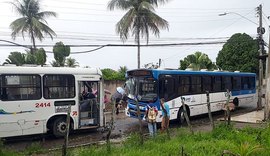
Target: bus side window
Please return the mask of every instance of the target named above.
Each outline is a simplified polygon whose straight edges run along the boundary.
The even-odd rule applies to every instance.
[[[249,77],[249,89],[253,90],[254,88],[255,90],[255,81],[256,83],[255,77]]]
[[[222,79],[222,91],[226,91],[228,88],[231,92],[232,87],[231,76],[223,76]]]
[[[213,81],[214,79],[213,84],[213,90],[214,92],[218,92],[222,91],[221,85],[222,83],[221,84],[222,80],[221,82],[221,76],[214,76]]]
[[[201,76],[192,76],[191,79],[191,89],[192,93],[196,93],[194,94],[199,93],[203,92],[202,91],[202,89],[201,85],[202,87],[201,82]]]
[[[7,96],[6,88],[1,86],[1,100],[5,101],[6,100],[8,99],[8,94]]]
[[[189,88],[191,88],[190,77],[191,76],[181,76],[181,83],[182,91],[182,95],[186,95],[189,94],[191,89]]]
[[[161,97],[162,97],[166,99],[167,100],[169,100],[176,97],[177,93],[176,95],[175,87],[176,89],[175,85],[176,86],[175,82],[175,78],[171,77],[164,77],[160,79],[160,83],[159,87],[160,93],[159,92],[160,96]]]
[[[249,77],[242,77],[241,80],[241,88],[242,90],[246,90],[250,88],[249,83]]]
[[[232,90],[236,90],[236,91],[241,89],[241,77],[233,76],[232,79]]]
[[[202,89],[203,92],[207,91],[211,92],[212,91],[212,87],[211,83],[212,85],[212,80],[211,76],[203,76],[202,79],[202,85],[203,91]]]

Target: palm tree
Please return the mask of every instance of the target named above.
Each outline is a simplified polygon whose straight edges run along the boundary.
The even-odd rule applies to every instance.
[[[195,52],[194,54],[188,55],[188,56],[183,59],[185,60],[180,60],[180,69],[185,70],[187,68],[192,68],[194,70],[198,70],[205,69],[212,70],[217,68],[215,64],[210,60],[207,54],[200,52]]]
[[[74,68],[79,66],[78,61],[77,63],[76,59],[70,57],[66,59],[65,63],[67,67],[73,67]]]
[[[137,56],[138,60],[138,68],[140,68],[140,39],[141,37],[145,37],[148,45],[149,37],[149,31],[152,31],[155,36],[159,36],[160,30],[159,32],[159,28],[164,29],[168,29],[169,25],[168,22],[156,14],[155,13],[155,8],[153,7],[157,7],[159,3],[163,4],[164,3],[168,1],[169,0],[111,0],[108,4],[108,9],[110,10],[119,9],[127,11],[125,15],[120,20],[116,25],[116,31],[120,36],[120,37],[124,43],[128,38],[130,33],[135,36],[135,41],[137,44],[138,48],[138,52]]]
[[[28,34],[33,44],[33,49],[36,50],[35,39],[36,38],[38,38],[41,42],[44,37],[44,34],[50,36],[52,40],[54,35],[55,36],[57,35],[56,34],[51,28],[47,26],[47,21],[44,19],[47,17],[52,16],[56,17],[56,13],[51,11],[43,11],[41,12],[39,0],[21,0],[21,2],[17,0],[13,3],[11,3],[14,7],[17,13],[22,17],[17,19],[10,24],[10,28],[12,29],[12,33],[11,35],[14,40],[18,34],[21,33],[23,38],[24,38],[25,33],[29,33]]]
[[[120,68],[118,70],[119,73],[121,73],[125,74],[127,72],[128,68],[125,66],[120,66]]]
[[[11,52],[10,54],[3,64],[15,64],[17,66],[21,66],[26,63],[26,55],[24,53],[18,52]]]

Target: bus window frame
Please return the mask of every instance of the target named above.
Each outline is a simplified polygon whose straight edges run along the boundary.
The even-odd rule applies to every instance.
[[[41,76],[38,74],[3,74],[1,75],[0,76],[2,78],[0,78],[2,82],[1,83],[1,100],[4,101],[16,101],[35,100],[40,100],[42,97],[42,89]],[[7,84],[6,80],[6,76],[16,76],[21,77],[19,76],[31,77],[31,80],[33,80],[33,77],[36,76],[36,83],[32,83],[22,84],[20,81],[19,84]],[[8,93],[9,88],[13,89],[17,89],[18,93],[15,97],[15,94],[9,96]],[[29,94],[22,94],[22,90],[20,89],[27,89],[27,93]],[[28,89],[32,89],[37,91],[28,92]],[[28,97],[26,98],[22,98],[26,96]],[[4,91],[6,92],[4,96]],[[31,94],[31,93],[35,93],[36,94]],[[21,98],[18,98],[19,97]]]
[[[72,74],[44,74],[43,77],[43,95],[44,99],[71,99],[76,97],[76,83],[75,85],[76,81],[75,76]],[[46,76],[59,76],[57,77],[63,76],[65,78],[72,77],[72,82],[70,83],[68,80],[68,85],[63,86],[62,87],[61,82],[56,85],[50,84],[45,84],[49,81],[47,79],[46,81]],[[73,95],[74,96],[68,96],[62,97],[59,93],[57,98],[56,96],[50,97],[52,95],[50,90],[50,88],[56,88],[57,92],[56,90],[57,93],[59,88],[61,89],[70,88],[68,89],[74,88],[72,89]],[[71,85],[69,84],[73,84],[73,86],[69,86]],[[52,83],[51,81],[50,83]],[[70,90],[69,91],[70,93]]]

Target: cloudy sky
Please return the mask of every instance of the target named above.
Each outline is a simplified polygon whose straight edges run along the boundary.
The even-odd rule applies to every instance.
[[[256,8],[262,3],[263,9],[263,24],[266,29],[264,36],[265,40],[268,42],[269,31],[268,27],[270,22],[267,18],[270,14],[270,0],[172,0],[166,4],[161,5],[156,10],[157,14],[169,22],[169,30],[161,30],[159,38],[151,36],[149,44],[168,44],[175,43],[184,45],[174,46],[152,47],[143,47],[141,51],[141,66],[150,63],[156,64],[160,58],[162,61],[161,67],[166,68],[179,68],[179,60],[196,51],[200,51],[207,54],[214,63],[217,55],[223,44],[213,44],[187,45],[184,43],[225,42],[229,37],[235,33],[246,33],[255,38],[258,19]],[[127,42],[123,43],[119,38],[115,31],[115,25],[126,12],[118,10],[114,11],[108,11],[107,6],[109,0],[43,0],[41,3],[42,10],[57,12],[57,17],[51,17],[47,19],[48,25],[58,34],[52,41],[49,37],[41,42],[37,42],[38,45],[53,45],[60,40],[67,45],[95,45],[118,44],[135,44],[132,35]],[[106,47],[92,52],[77,54],[75,52],[88,51],[99,47],[73,47],[71,50],[71,57],[76,59],[82,67],[86,66],[117,69],[121,66],[127,66],[129,70],[137,67],[137,47]],[[19,17],[10,3],[13,0],[0,0],[0,39],[11,41],[24,45],[32,44],[26,35],[25,39],[19,36],[13,41],[10,35],[11,31],[9,28],[10,23]],[[25,49],[18,47],[13,47],[1,46],[4,42],[0,42],[0,62],[2,64],[8,56],[10,52],[15,51],[24,52]],[[48,53],[47,65],[53,60],[53,54]],[[52,51],[52,47],[43,47],[48,52]],[[224,16],[218,16],[225,12],[229,12]]]

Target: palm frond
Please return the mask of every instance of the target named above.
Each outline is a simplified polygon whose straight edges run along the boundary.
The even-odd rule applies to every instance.
[[[39,23],[41,24],[43,29],[41,31],[45,33],[45,35],[49,35],[52,40],[53,38],[53,36],[57,36],[57,34],[49,27],[45,24],[41,22]]]
[[[24,33],[28,30],[27,21],[26,23],[27,19],[24,17],[17,19],[10,24],[10,27],[12,31],[11,35],[14,40],[20,31],[21,32],[24,39]]]
[[[42,19],[53,16],[53,17],[57,17],[57,13],[50,11],[42,11],[44,12],[40,12],[35,15],[38,17],[40,18],[38,19]]]
[[[170,1],[171,0],[147,0],[149,3],[157,7],[159,3],[160,4],[164,4]]]
[[[23,6],[19,1],[19,0],[14,1],[16,2],[10,2],[10,4],[14,7],[16,12],[21,15],[25,15],[25,11]]]
[[[144,13],[144,11],[155,11],[155,7],[154,9],[153,5],[151,5],[151,3],[144,1],[143,1],[139,4],[138,8],[138,12],[140,13]]]
[[[125,42],[127,39],[129,35],[129,32],[132,28],[134,22],[134,18],[136,17],[135,11],[136,10],[132,9],[128,11],[120,20],[116,25],[116,31],[120,36],[121,39]]]
[[[125,10],[126,10],[132,7],[132,1],[122,0],[111,0],[108,4],[107,8],[110,10],[118,9]]]

